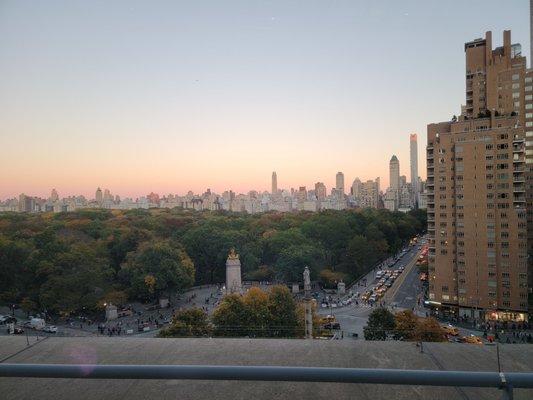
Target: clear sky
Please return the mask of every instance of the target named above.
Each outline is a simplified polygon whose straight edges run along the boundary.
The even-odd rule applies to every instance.
[[[388,163],[392,154],[399,156],[401,173],[409,176],[409,132],[419,134],[419,174],[425,178],[424,148],[427,123],[450,119],[464,101],[464,42],[483,36],[486,30],[492,30],[496,46],[501,44],[503,29],[512,29],[512,42],[520,42],[529,59],[529,0],[461,0],[275,1],[73,1],[36,1],[0,0],[0,199],[25,194],[47,196],[54,186],[62,197],[73,193],[93,196],[97,185],[123,196],[138,196],[154,191],[164,194],[232,189],[238,191],[270,189],[271,172],[276,169],[280,188],[311,186],[317,181],[325,182],[329,190],[334,184],[336,171],[344,171],[347,187],[355,177],[366,179],[381,176],[383,189],[388,185]]]

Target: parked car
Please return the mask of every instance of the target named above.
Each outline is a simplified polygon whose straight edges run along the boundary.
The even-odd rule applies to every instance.
[[[51,325],[49,326],[45,326],[43,329],[44,332],[52,333],[56,333],[58,332],[58,328],[55,326]]]
[[[23,334],[24,332],[24,330],[23,329],[19,327],[15,327],[13,333],[14,334]]]
[[[324,329],[340,330],[340,323],[336,322],[329,322],[331,323],[327,323],[324,325]]]
[[[0,324],[4,324],[15,323],[17,322],[17,319],[15,317],[8,315],[6,316],[0,316]]]
[[[481,345],[483,344],[483,341],[478,337],[474,335],[469,335],[471,336],[466,336],[461,338],[461,342],[464,343],[474,344]]]

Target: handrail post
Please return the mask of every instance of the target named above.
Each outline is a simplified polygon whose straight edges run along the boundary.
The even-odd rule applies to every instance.
[[[513,389],[511,384],[505,384],[505,385],[501,387],[502,392],[502,396],[501,399],[504,400],[513,400]]]
[[[504,373],[500,371],[500,375],[501,383],[500,388],[502,391],[502,400],[513,400],[513,389],[511,384],[507,382],[507,380]]]

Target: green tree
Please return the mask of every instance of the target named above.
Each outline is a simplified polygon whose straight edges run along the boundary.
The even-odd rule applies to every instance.
[[[21,300],[20,305],[21,309],[29,316],[31,312],[35,311],[39,308],[38,307],[37,303],[32,300],[28,297],[25,297]]]
[[[312,214],[307,221],[303,222],[301,227],[303,234],[317,242],[318,246],[323,252],[326,265],[334,267],[339,264],[344,253],[349,239],[353,234],[349,224],[345,217],[345,213],[327,211],[313,214]]]
[[[294,245],[282,251],[278,259],[276,266],[277,271],[280,278],[287,282],[296,282],[301,280],[302,273],[304,266],[309,266],[312,273],[317,271],[323,261],[322,258],[322,253],[316,246],[306,245]]]
[[[51,314],[69,314],[80,311],[94,311],[105,290],[109,285],[113,275],[112,271],[104,258],[99,255],[97,249],[83,244],[79,244],[70,247],[68,251],[58,254],[55,258],[54,263],[55,269],[46,279],[39,289],[39,304]]]
[[[370,313],[367,324],[363,329],[364,333],[365,340],[386,340],[389,334],[394,332],[395,326],[395,321],[394,316],[391,312],[384,308],[377,308]]]
[[[371,267],[374,263],[376,259],[371,245],[363,235],[356,235],[349,241],[344,258],[344,267],[343,269],[354,277],[358,277],[368,272]]]
[[[301,335],[299,319],[297,312],[297,305],[292,295],[286,286],[277,285],[272,287],[268,296],[268,308],[270,317],[268,337],[296,337]]]
[[[242,296],[235,294],[231,294],[224,297],[219,305],[214,311],[212,319],[215,326],[215,336],[226,336],[233,337],[246,336],[250,333],[248,329],[247,323],[249,319],[247,315],[247,308],[244,303]]]
[[[142,300],[152,300],[163,294],[168,295],[176,291],[180,291],[191,286],[194,281],[194,264],[185,251],[178,245],[174,245],[167,241],[163,242],[150,242],[142,244],[137,251],[129,254],[128,259],[123,266],[121,273],[123,279],[129,287],[130,292],[132,296]]]

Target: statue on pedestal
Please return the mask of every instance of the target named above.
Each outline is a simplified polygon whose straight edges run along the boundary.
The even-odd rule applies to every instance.
[[[304,287],[304,293],[305,321],[305,335],[306,339],[313,339],[313,330],[312,311],[311,288],[310,272],[308,267],[306,266],[303,273]]]
[[[227,258],[226,265],[226,294],[237,293],[242,293],[241,265],[239,257],[234,248],[231,248]]]
[[[310,272],[308,267],[306,266],[303,273],[304,285],[304,292],[306,296],[307,297],[310,293],[311,289]]]

